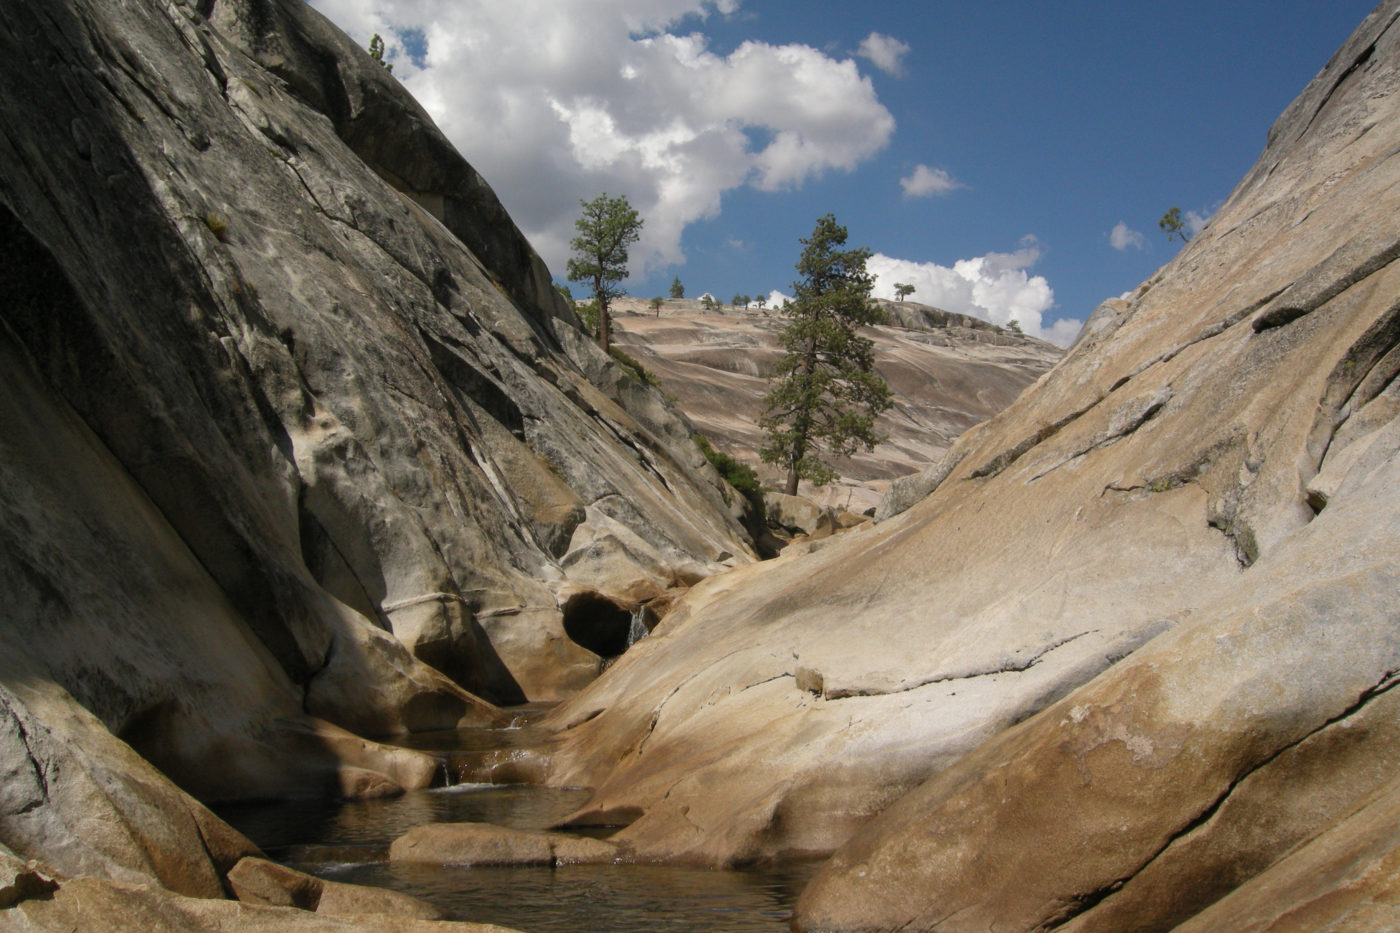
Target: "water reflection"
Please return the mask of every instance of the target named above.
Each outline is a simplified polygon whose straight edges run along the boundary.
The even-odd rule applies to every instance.
[[[587,803],[591,791],[524,784],[465,783],[456,786],[409,792],[398,798],[361,801],[292,801],[224,806],[218,813],[274,858],[331,880],[380,886],[421,897],[450,912],[457,919],[496,924],[531,933],[651,933],[662,931],[681,933],[775,933],[786,930],[793,902],[817,865],[802,863],[752,871],[717,871],[655,866],[475,867],[392,864],[387,861],[388,844],[418,825],[437,822],[484,822],[532,831],[551,827]],[[531,725],[546,709],[537,707],[525,710],[511,729],[419,733],[400,743],[443,756],[449,775],[502,774],[501,762],[528,761],[549,738]]]
[[[520,829],[547,829],[586,803],[591,793],[585,789],[543,787],[530,785],[483,785],[479,784],[410,792],[396,798],[357,801],[305,800],[224,806],[218,814],[276,858],[292,847],[308,845],[384,847],[416,826],[437,822],[488,822]]]
[[[380,863],[338,867],[320,873],[334,880],[388,887],[420,897],[450,911],[456,919],[498,924],[531,933],[652,933],[663,930],[681,933],[772,933],[785,930],[796,896],[815,869],[815,864],[800,864],[769,871],[716,871],[654,866],[565,866],[557,868],[447,868]]]

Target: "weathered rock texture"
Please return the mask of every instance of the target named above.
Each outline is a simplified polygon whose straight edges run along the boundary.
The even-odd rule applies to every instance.
[[[549,283],[549,274],[485,185],[389,74],[300,0],[63,0],[0,7],[0,339],[0,595],[0,843],[63,874],[220,897],[229,832],[131,750],[202,799],[295,794],[379,795],[429,783],[437,761],[357,736],[496,721],[492,703],[561,697],[596,677],[604,659],[569,635],[572,630],[605,642],[629,605],[751,558],[718,479],[661,393],[635,384],[591,344]],[[581,592],[622,611],[569,618],[564,605]]]
[[[1000,412],[1064,354],[1048,343],[999,330],[986,322],[908,302],[881,302],[891,323],[862,331],[873,341],[876,367],[894,391],[895,405],[877,421],[877,430],[889,439],[872,450],[834,461],[842,480],[815,490],[804,484],[802,492],[823,504],[860,512],[878,503],[890,479],[914,473],[940,457],[962,432]],[[708,312],[693,300],[666,300],[658,316],[639,299],[620,299],[614,323],[614,341],[645,367],[715,447],[755,468],[763,478],[781,486],[782,473],[758,459],[764,436],[758,425],[769,374],[782,353],[776,338],[787,321],[780,313],[727,306]]]
[[[1394,831],[1374,828],[1391,804],[1400,644],[1400,420],[1400,95],[1400,12],[1382,5],[1273,127],[1264,155],[1205,230],[1135,295],[1096,314],[1072,354],[999,417],[961,437],[908,511],[813,547],[808,555],[740,569],[696,587],[641,645],[554,716],[564,741],[554,778],[599,788],[583,818],[625,815],[632,823],[612,838],[641,856],[720,863],[841,847],[800,900],[796,923],[804,930],[1169,929],[1219,901],[1203,929],[1259,928],[1282,891],[1296,908],[1341,917],[1343,895],[1392,927]],[[1295,887],[1312,867],[1330,874]]]

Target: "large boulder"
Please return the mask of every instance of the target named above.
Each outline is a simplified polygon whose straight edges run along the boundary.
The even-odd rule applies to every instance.
[[[1384,790],[1396,751],[1392,691],[1400,660],[1397,474],[1400,352],[1400,193],[1392,166],[1400,141],[1400,13],[1380,7],[1273,127],[1264,155],[1203,232],[1151,281],[1103,313],[1067,358],[1001,415],[968,433],[881,523],[795,555],[698,584],[651,635],[551,718],[562,738],[552,778],[598,788],[581,818],[624,811],[635,819],[613,838],[641,856],[719,864],[839,850],[801,898],[795,924],[806,929],[1171,929],[1239,886],[1235,917],[1257,909],[1242,893],[1278,865],[1281,879],[1299,877],[1300,865],[1346,865],[1355,880],[1389,865],[1389,839],[1346,831],[1342,821]],[[1317,838],[1320,854],[1305,863],[1298,848]]]

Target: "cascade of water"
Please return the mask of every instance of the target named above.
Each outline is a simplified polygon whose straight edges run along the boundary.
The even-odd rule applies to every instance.
[[[626,645],[628,649],[642,638],[646,637],[650,632],[645,621],[646,607],[640,604],[632,610]]]

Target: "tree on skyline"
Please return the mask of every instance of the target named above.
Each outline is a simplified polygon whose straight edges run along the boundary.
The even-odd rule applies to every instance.
[[[1166,234],[1169,241],[1179,238],[1183,244],[1189,242],[1190,234],[1187,228],[1187,222],[1183,220],[1179,206],[1172,206],[1159,221],[1159,228]]]
[[[837,475],[823,458],[849,456],[860,446],[870,450],[883,439],[874,430],[875,419],[892,404],[890,389],[874,368],[873,342],[856,334],[856,328],[881,322],[884,316],[870,298],[874,280],[865,267],[871,251],[864,248],[844,249],[849,234],[830,213],[819,219],[810,238],[799,241],[805,246],[796,267],[801,277],[794,285],[795,298],[782,307],[789,320],[778,339],[785,352],[771,376],[760,424],[767,436],[760,455],[763,460],[787,468],[785,493],[795,495],[801,478],[820,486],[834,481]]]
[[[678,276],[675,276],[670,286],[669,297],[673,299],[683,299],[685,296],[685,289]]]
[[[613,199],[605,193],[590,201],[580,201],[583,212],[574,224],[579,233],[569,243],[575,255],[567,261],[567,274],[570,281],[591,284],[597,309],[597,341],[605,353],[611,350],[611,320],[610,307],[612,300],[625,294],[621,284],[627,277],[628,250],[630,245],[638,240],[643,221],[624,195]]]
[[[896,283],[894,289],[896,297],[896,301],[903,302],[909,296],[915,292],[915,286],[904,283]]]
[[[372,36],[368,48],[370,56],[379,63],[390,73],[392,73],[392,64],[384,61],[385,46],[381,36],[377,33]]]

